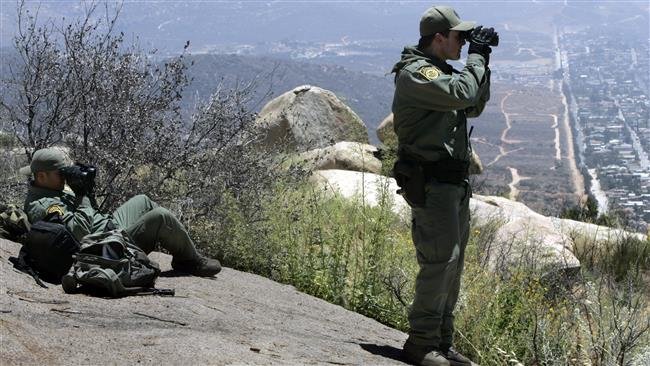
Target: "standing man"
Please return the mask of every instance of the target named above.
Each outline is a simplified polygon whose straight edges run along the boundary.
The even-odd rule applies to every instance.
[[[221,267],[219,261],[201,256],[196,250],[194,244],[186,230],[173,213],[152,201],[144,194],[133,197],[121,206],[111,215],[101,213],[95,209],[82,187],[73,188],[76,193],[64,191],[66,180],[61,171],[70,167],[69,161],[60,149],[48,148],[35,151],[30,165],[20,169],[20,173],[33,176],[25,202],[24,209],[32,223],[42,219],[51,214],[58,215],[77,240],[89,234],[120,228],[125,230],[133,240],[135,244],[148,254],[159,245],[173,255],[172,266],[176,270],[197,276],[211,277],[221,271]]]
[[[400,61],[394,67],[396,89],[392,108],[394,115],[394,128],[398,138],[399,159],[395,168],[395,174],[412,209],[412,236],[420,269],[416,279],[414,300],[409,313],[410,334],[403,348],[403,356],[413,364],[438,366],[459,365],[472,365],[471,361],[453,348],[454,318],[453,313],[458,297],[465,250],[469,235],[469,200],[471,196],[468,174],[471,151],[466,118],[479,116],[489,98],[490,74],[489,66],[490,45],[498,45],[498,36],[492,28],[475,27],[475,22],[461,21],[454,9],[446,6],[434,6],[426,11],[420,21],[420,40],[417,47],[405,47]],[[470,42],[466,64],[462,71],[455,70],[446,60],[460,60],[462,47],[468,37]]]

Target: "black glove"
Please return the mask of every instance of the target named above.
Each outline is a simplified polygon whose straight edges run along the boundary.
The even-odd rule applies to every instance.
[[[482,55],[486,61],[486,67],[489,63],[489,56],[491,52],[491,46],[498,46],[499,40],[498,33],[492,28],[483,28],[482,26],[478,26],[471,31],[470,38],[470,45],[468,51],[469,55],[470,54],[474,53]]]

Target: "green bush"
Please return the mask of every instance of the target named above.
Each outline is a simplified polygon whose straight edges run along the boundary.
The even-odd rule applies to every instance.
[[[595,199],[589,196],[588,199],[582,204],[577,206],[565,207],[561,210],[559,217],[561,218],[590,223],[603,226],[612,227],[624,227],[627,221],[621,212],[613,211],[599,215],[598,210],[598,205]]]
[[[394,164],[398,157],[398,143],[396,134],[392,133],[387,133],[384,140],[383,145],[381,149],[382,175],[390,177],[394,176],[393,175],[393,168]]]
[[[206,244],[206,249],[223,260],[225,264],[240,269],[255,272],[285,283],[293,284],[297,289],[372,317],[386,324],[402,329],[406,327],[406,305],[412,296],[412,282],[415,269],[414,251],[409,241],[410,230],[386,205],[379,207],[369,207],[338,197],[332,197],[327,193],[310,185],[305,185],[295,190],[288,190],[280,186],[277,193],[269,196],[262,206],[269,214],[265,221],[256,223],[253,229],[234,208],[228,220],[222,224],[202,227],[198,232],[204,233],[200,241]]]
[[[18,145],[18,141],[17,140],[13,135],[0,131],[0,149],[4,150],[11,149],[17,146]]]

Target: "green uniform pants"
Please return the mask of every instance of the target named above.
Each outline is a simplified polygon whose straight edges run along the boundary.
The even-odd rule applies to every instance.
[[[454,329],[453,325],[454,317],[453,313],[458,297],[460,286],[460,280],[463,268],[465,248],[469,237],[469,201],[471,194],[471,187],[466,183],[457,185],[434,182],[426,184],[426,201],[424,207],[412,208],[413,223],[412,228],[412,236],[420,269],[416,279],[414,300],[408,316],[410,326],[409,339],[413,344],[438,347],[452,346]]]
[[[137,245],[147,254],[156,249],[158,244],[169,252],[175,258],[179,260],[190,260],[198,258],[198,254],[193,243],[186,230],[173,213],[157,204],[144,195],[136,195],[115,210],[112,216],[119,227],[125,229]]]

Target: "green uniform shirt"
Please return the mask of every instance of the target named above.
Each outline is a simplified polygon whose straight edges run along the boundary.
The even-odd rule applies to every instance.
[[[477,54],[469,54],[466,65],[462,71],[456,71],[448,64],[434,57],[428,57],[414,47],[406,47],[402,53],[402,59],[392,70],[396,73],[395,82],[396,88],[392,108],[394,115],[394,127],[401,151],[418,160],[427,161],[436,161],[451,158],[466,161],[471,160],[466,118],[479,116],[489,99],[490,71],[485,65],[485,59]]]
[[[24,210],[27,214],[31,223],[41,220],[51,213],[55,212],[61,216],[63,221],[74,236],[79,240],[84,236],[93,233],[106,231],[108,224],[117,227],[116,223],[110,215],[100,213],[92,207],[89,199],[85,196],[79,199],[72,192],[51,190],[35,186],[31,183],[24,205]]]

